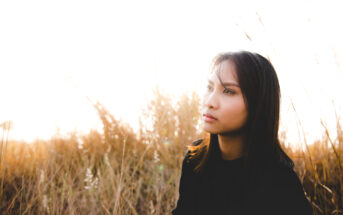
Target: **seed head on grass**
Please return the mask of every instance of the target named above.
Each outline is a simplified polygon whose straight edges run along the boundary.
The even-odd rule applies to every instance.
[[[86,190],[95,190],[97,189],[98,181],[98,177],[95,176],[95,178],[93,175],[90,168],[87,168],[85,180],[83,180],[87,183],[86,184],[84,188]]]

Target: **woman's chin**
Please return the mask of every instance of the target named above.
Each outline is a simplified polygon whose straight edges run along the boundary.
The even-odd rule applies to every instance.
[[[218,129],[217,129],[210,125],[207,125],[206,122],[203,126],[203,130],[206,132],[213,134],[217,134],[219,132]]]

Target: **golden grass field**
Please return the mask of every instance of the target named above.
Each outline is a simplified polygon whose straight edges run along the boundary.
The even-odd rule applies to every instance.
[[[199,121],[201,116],[199,107],[200,101],[196,94],[181,96],[174,104],[169,96],[163,95],[157,90],[153,99],[142,115],[140,132],[135,133],[127,124],[120,122],[99,103],[93,104],[103,123],[103,132],[92,131],[83,136],[71,132],[69,136],[54,136],[48,141],[37,141],[30,143],[10,141],[2,141],[0,183],[0,214],[116,214],[131,215],[170,214],[176,203],[178,196],[178,187],[181,164],[187,149],[186,146],[203,135],[199,128]],[[312,144],[306,143],[306,150],[284,148],[294,161],[296,170],[304,186],[305,191],[313,206],[315,214],[343,214],[343,171],[342,167],[343,139],[343,131],[337,119],[338,139],[331,139],[329,132],[323,134],[323,139]],[[281,142],[287,138],[284,133],[280,138]]]

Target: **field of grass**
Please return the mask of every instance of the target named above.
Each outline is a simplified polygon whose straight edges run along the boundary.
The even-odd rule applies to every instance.
[[[120,122],[99,103],[93,104],[103,123],[103,132],[92,131],[85,135],[79,135],[73,132],[68,136],[54,136],[48,141],[37,141],[30,143],[9,141],[7,145],[3,142],[0,175],[0,214],[132,214],[136,215],[155,214],[161,215],[170,213],[175,206],[178,196],[178,186],[180,174],[181,163],[186,151],[186,146],[203,135],[198,127],[200,118],[199,99],[196,94],[182,96],[174,104],[170,98],[156,91],[155,98],[146,109],[142,116],[140,132],[136,133],[126,124]],[[313,206],[315,214],[343,214],[343,171],[342,167],[343,139],[343,131],[338,121],[337,126],[338,133],[337,139],[331,139],[329,132],[323,135],[323,139],[312,144],[308,144],[305,150],[284,148],[294,161],[296,170],[303,184],[307,195]]]

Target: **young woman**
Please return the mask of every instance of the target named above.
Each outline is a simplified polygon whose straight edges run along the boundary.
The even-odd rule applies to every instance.
[[[214,60],[210,78],[208,82],[208,88],[203,100],[204,131],[209,135],[204,138],[193,142],[190,146],[183,161],[179,189],[179,198],[176,206],[172,211],[172,215],[219,215],[223,214],[230,215],[246,214],[300,215],[312,215],[312,208],[304,193],[302,185],[294,169],[294,163],[281,148],[278,138],[280,99],[280,90],[277,75],[271,63],[261,55],[245,51],[219,54]]]

